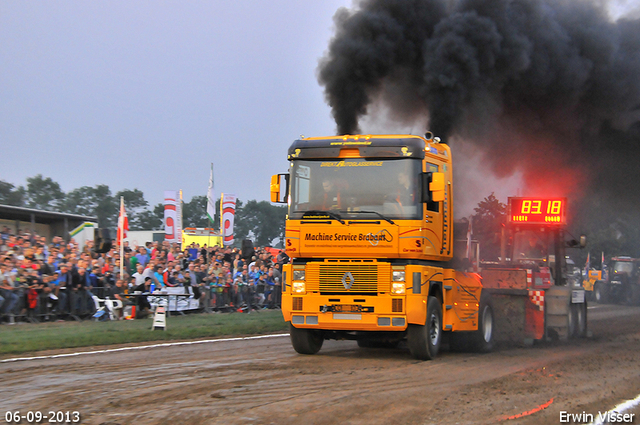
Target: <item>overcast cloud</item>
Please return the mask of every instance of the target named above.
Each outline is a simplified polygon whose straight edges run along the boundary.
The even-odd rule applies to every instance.
[[[37,2],[4,0],[0,2],[0,142],[4,154],[0,178],[15,185],[26,185],[26,178],[41,174],[60,183],[65,192],[82,186],[109,185],[113,193],[125,188],[142,190],[151,205],[162,202],[164,190],[182,189],[186,201],[197,195],[206,195],[211,162],[215,163],[215,192],[235,193],[241,200],[268,200],[269,176],[287,170],[286,149],[299,135],[318,136],[334,134],[335,126],[316,78],[316,68],[333,32],[333,15],[340,6],[350,6],[350,0],[286,1],[118,1],[102,2],[68,1]]]
[[[0,0],[0,144],[4,153],[0,178],[17,186],[26,184],[26,178],[39,174],[54,179],[65,192],[82,186],[108,185],[114,193],[125,188],[142,190],[151,206],[163,201],[163,191],[182,189],[186,202],[196,195],[206,195],[211,162],[215,169],[215,192],[235,193],[241,200],[267,200],[270,175],[287,171],[286,150],[297,137],[335,135],[336,127],[317,79],[318,60],[325,54],[334,31],[333,16],[340,6],[352,7],[352,0],[198,1],[51,1],[45,2]],[[522,179],[517,175],[501,179],[491,177],[471,149],[453,145],[458,164],[464,164],[458,175],[457,196],[466,193],[462,202],[457,202],[456,216],[469,215],[477,203],[494,190],[500,201],[518,193]],[[411,132],[419,135],[425,130],[417,127],[404,128],[376,119],[375,115],[361,124],[364,133]],[[615,0],[610,3],[614,17],[637,6],[628,0]]]

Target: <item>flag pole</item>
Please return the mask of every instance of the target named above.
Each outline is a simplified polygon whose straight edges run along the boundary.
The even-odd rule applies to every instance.
[[[211,164],[211,168],[209,186],[207,194],[207,216],[209,211],[210,196],[212,195],[213,185],[213,161]],[[208,251],[210,248],[210,242],[211,230],[213,230],[213,222],[211,222],[210,225],[210,230],[208,230],[207,258],[205,258],[205,264],[208,264]]]
[[[120,221],[118,230],[119,234],[120,244],[120,278],[127,286],[128,282],[125,282],[124,275],[124,251],[123,247],[124,243],[123,239],[124,227],[124,218],[125,217],[120,217]],[[120,215],[122,216],[122,212],[124,207],[124,199],[122,195],[121,198]]]

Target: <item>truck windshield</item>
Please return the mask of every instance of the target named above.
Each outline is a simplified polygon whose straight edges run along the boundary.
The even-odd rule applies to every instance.
[[[380,214],[391,219],[420,219],[422,212],[418,188],[421,161],[416,159],[373,159],[351,158],[324,161],[295,160],[291,172],[291,201],[290,218],[301,219],[306,211],[329,211],[338,212],[342,218],[361,219],[379,218]]]
[[[515,260],[543,260],[547,258],[548,248],[548,244],[545,236],[533,231],[520,231],[514,235],[513,244],[513,254]]]
[[[631,262],[626,262],[618,261],[614,263],[614,273],[624,273],[630,276],[632,274],[633,270],[633,263]]]

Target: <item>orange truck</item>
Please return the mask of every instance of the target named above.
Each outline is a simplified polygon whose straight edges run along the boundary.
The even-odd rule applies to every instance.
[[[356,339],[359,346],[395,346],[405,338],[413,357],[424,360],[436,358],[444,337],[477,352],[490,350],[494,343],[495,309],[490,291],[484,291],[481,276],[453,266],[453,203],[452,158],[450,147],[428,132],[424,137],[409,135],[349,135],[295,140],[288,150],[289,173],[271,176],[271,201],[288,204],[285,238],[285,250],[291,261],[283,267],[282,313],[289,326],[292,345],[299,354],[316,354],[326,339]]]

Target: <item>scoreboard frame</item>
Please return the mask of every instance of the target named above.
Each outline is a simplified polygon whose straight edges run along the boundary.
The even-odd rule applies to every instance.
[[[508,197],[508,222],[511,224],[525,225],[529,224],[536,225],[550,225],[561,226],[566,225],[566,211],[567,197],[550,198],[528,197]]]

